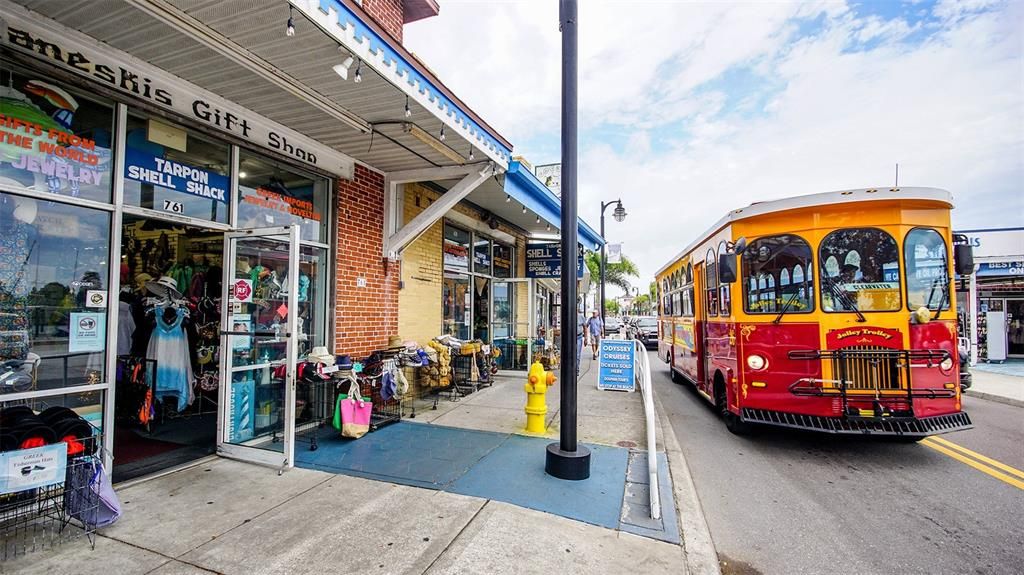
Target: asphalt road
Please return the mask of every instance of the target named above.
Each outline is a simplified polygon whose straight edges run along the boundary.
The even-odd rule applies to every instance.
[[[651,354],[655,388],[686,456],[725,574],[814,574],[837,573],[874,574],[1024,574],[1024,476],[1012,473],[1024,469],[1024,409],[968,397],[963,404],[977,427],[942,437],[956,445],[927,441],[911,445],[866,438],[836,437],[762,427],[749,437],[732,436],[712,409],[690,387],[671,383],[666,365]],[[1012,471],[966,458],[1011,480],[1011,484],[985,473],[946,453],[961,455],[956,446],[961,446],[1010,467]]]

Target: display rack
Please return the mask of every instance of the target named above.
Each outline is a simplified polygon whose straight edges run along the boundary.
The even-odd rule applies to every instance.
[[[84,537],[88,540],[91,548],[95,546],[96,521],[99,514],[100,498],[92,484],[96,475],[96,465],[101,463],[103,458],[102,435],[98,433],[83,443],[95,447],[95,452],[68,458],[63,482],[18,492],[0,495],[0,562],[51,548]]]

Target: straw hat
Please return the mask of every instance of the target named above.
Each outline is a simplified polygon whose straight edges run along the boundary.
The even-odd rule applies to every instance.
[[[177,283],[171,276],[163,276],[155,281],[147,281],[145,284],[146,289],[151,293],[158,296],[173,299],[179,299],[183,296],[177,288]]]
[[[388,338],[387,350],[405,349],[405,344],[401,337],[397,335],[393,335]]]
[[[329,352],[327,348],[323,346],[313,347],[311,352],[307,356],[307,361],[311,363],[318,363],[328,365],[334,365],[336,360],[335,356]]]

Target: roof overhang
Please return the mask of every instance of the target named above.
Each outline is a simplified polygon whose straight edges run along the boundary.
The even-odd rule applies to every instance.
[[[406,24],[427,18],[439,15],[439,6],[435,0],[403,0],[403,23]]]
[[[548,188],[523,164],[514,159],[509,165],[505,174],[503,192],[542,220],[550,224],[556,230],[561,226],[561,200]],[[578,242],[589,250],[599,249],[604,243],[604,239],[583,220],[578,219]],[[504,202],[506,197],[502,196],[500,201]]]
[[[251,3],[180,0],[125,0],[121,2],[64,2],[53,0],[0,0],[0,13],[5,20],[16,18],[56,30],[55,45],[67,38],[86,41],[103,50],[122,55],[122,60],[165,72],[168,79],[185,82],[221,98],[233,110],[249,111],[381,172],[464,165],[488,159],[503,168],[511,157],[511,145],[459,100],[426,67],[373,23],[360,19],[350,0],[277,0]],[[91,74],[41,53],[23,53],[83,77]],[[294,6],[295,36],[285,35],[290,6]],[[345,78],[333,68],[352,58]],[[361,82],[355,82],[355,70],[361,69]],[[112,91],[125,92],[112,84]],[[207,128],[225,131],[211,124]]]

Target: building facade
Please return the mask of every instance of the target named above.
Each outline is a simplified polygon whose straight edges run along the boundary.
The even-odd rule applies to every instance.
[[[1024,359],[1024,228],[999,228],[963,230],[956,232],[965,236],[973,248],[975,268],[970,276],[958,278],[957,287],[958,309],[962,310],[959,322],[963,336],[971,340],[972,364],[979,361],[1000,362],[1010,359]]]
[[[100,430],[117,479],[142,475],[210,452],[285,468],[293,463],[294,429],[303,403],[293,397],[296,366],[311,353],[364,357],[396,335],[422,343],[442,333],[484,340],[533,340],[537,334],[531,307],[541,289],[526,276],[527,241],[557,241],[559,200],[512,156],[512,146],[459,99],[401,45],[403,24],[438,14],[433,0],[373,0],[269,1],[244,10],[234,2],[197,6],[186,2],[58,3],[0,0],[0,234],[6,243],[0,261],[0,408],[67,406]],[[581,221],[581,244],[593,250],[601,239]]]

